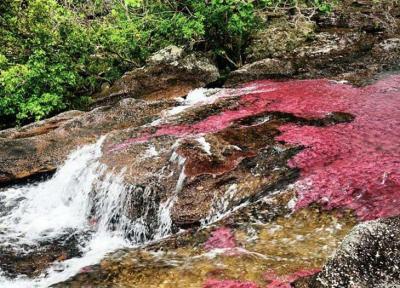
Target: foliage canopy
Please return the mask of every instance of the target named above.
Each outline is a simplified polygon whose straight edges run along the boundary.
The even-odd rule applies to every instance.
[[[223,64],[234,68],[241,65],[243,52],[251,34],[261,25],[256,12],[270,6],[289,5],[298,5],[297,0],[284,1],[280,0],[132,0],[1,0],[0,7],[0,118],[0,123],[22,124],[34,120],[38,120],[66,109],[84,107],[90,100],[89,96],[104,82],[112,82],[126,71],[142,65],[149,54],[170,44],[185,45],[192,48],[210,52],[216,58],[224,59]],[[327,11],[331,6],[320,0],[312,0],[311,4],[321,10]]]

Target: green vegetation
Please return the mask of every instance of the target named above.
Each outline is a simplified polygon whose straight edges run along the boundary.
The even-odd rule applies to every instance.
[[[243,53],[253,32],[261,26],[257,13],[269,7],[293,7],[299,5],[297,0],[180,0],[2,0],[0,6],[0,124],[20,124],[40,119],[66,109],[84,107],[90,100],[89,96],[99,89],[100,85],[105,82],[112,82],[128,70],[142,65],[149,54],[170,44],[184,45],[193,49],[210,52],[220,65],[233,68],[241,65]],[[313,0],[306,3],[322,11],[329,11],[330,5],[320,0]]]

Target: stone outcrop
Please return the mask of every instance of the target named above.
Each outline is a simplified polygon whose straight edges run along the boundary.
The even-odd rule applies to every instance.
[[[249,63],[255,62],[267,58],[280,58],[286,56],[286,54],[290,53],[295,49],[305,44],[314,37],[315,29],[315,23],[304,18],[296,22],[292,21],[283,15],[275,19],[267,15],[260,15],[265,21],[266,28],[259,31],[253,36],[252,42],[246,53],[246,62]]]
[[[181,112],[167,111],[165,117],[149,126],[135,127],[110,133],[105,142],[103,162],[117,171],[129,167],[124,180],[132,185],[156,186],[161,201],[175,195],[179,195],[172,209],[172,222],[181,227],[196,224],[206,217],[216,194],[221,197],[233,189],[235,197],[231,201],[231,205],[236,206],[248,199],[256,199],[296,180],[299,176],[297,168],[304,169],[297,183],[303,188],[298,191],[297,207],[305,207],[315,202],[329,209],[344,207],[351,208],[360,219],[365,220],[396,215],[397,207],[394,201],[399,193],[396,168],[398,149],[393,139],[400,137],[399,133],[391,128],[398,124],[398,76],[393,76],[364,88],[356,88],[349,85],[337,84],[322,80],[282,82],[260,81],[236,90],[220,90],[198,105],[181,107]],[[393,138],[385,138],[390,132]],[[302,146],[309,148],[300,152]],[[368,133],[373,130],[374,138]],[[374,168],[369,167],[373,161]],[[343,191],[342,186],[348,187]]]
[[[202,87],[212,82],[216,81],[219,77],[218,69],[205,57],[199,54],[193,53],[188,54],[181,48],[174,46],[170,46],[151,56],[144,67],[138,68],[126,73],[121,79],[117,81],[110,87],[103,90],[100,94],[94,95],[94,106],[116,103],[123,98],[162,99],[178,97],[183,97],[190,91],[196,88]]]
[[[398,217],[390,218],[366,222],[356,226],[343,241],[339,248],[325,266],[322,271],[310,285],[314,287],[397,287],[400,279],[400,220]]]
[[[239,83],[245,82],[251,80],[263,79],[268,78],[279,78],[288,77],[294,74],[296,71],[292,62],[290,61],[271,58],[267,58],[255,62],[250,64],[245,65],[239,69],[234,71],[230,73],[229,78],[226,85],[229,86]]]
[[[197,87],[201,87],[218,79],[219,75],[217,68],[210,63],[208,59],[200,55],[188,54],[182,49],[174,46],[170,46],[156,53],[148,60],[148,64],[144,67],[133,70],[125,75],[110,88],[97,96],[93,105],[99,107],[89,112],[69,111],[48,119],[22,127],[0,131],[0,183],[21,179],[37,174],[53,171],[63,162],[68,154],[79,146],[92,142],[99,136],[114,130],[143,125],[160,116],[161,111],[178,104],[174,99],[170,101],[166,99],[186,96],[188,92]],[[145,98],[155,100],[150,102],[131,98]],[[120,101],[123,97],[128,99]],[[163,98],[163,101],[156,101]]]
[[[145,67],[135,69],[97,96],[94,106],[101,106],[89,112],[71,111],[28,126],[0,131],[0,183],[4,184],[57,169],[74,149],[104,137],[100,161],[110,179],[121,177],[128,196],[123,201],[125,206],[110,221],[110,229],[122,218],[129,224],[141,222],[143,241],[152,240],[162,225],[170,225],[169,237],[137,249],[125,249],[108,256],[99,264],[84,268],[74,277],[56,287],[113,287],[117,285],[124,287],[304,287],[396,287],[400,281],[399,265],[400,227],[398,200],[400,196],[399,151],[400,131],[399,75],[381,75],[382,79],[364,87],[357,87],[326,79],[277,81],[262,78],[288,78],[329,77],[365,85],[374,73],[393,67],[399,61],[400,39],[396,34],[399,14],[394,6],[387,15],[379,12],[374,4],[358,1],[351,4],[349,9],[326,15],[314,15],[300,26],[282,28],[280,22],[268,30],[278,34],[262,33],[248,55],[249,63],[229,75],[227,86],[258,79],[233,89],[224,88],[194,91],[185,99],[170,99],[187,95],[188,91],[218,79],[218,70],[206,59],[172,46],[152,55]],[[78,256],[80,252],[75,235],[68,241],[55,240],[39,244],[41,251],[18,255],[4,249],[0,268],[12,276],[19,274],[37,276],[53,261]],[[98,225],[94,205],[87,220],[91,231]],[[126,229],[126,240],[136,239],[133,230]],[[273,44],[290,36],[288,45]],[[359,8],[348,18],[355,4]],[[297,39],[294,34],[305,28]],[[263,50],[264,42],[271,46]],[[166,218],[160,220],[161,211]]]
[[[316,78],[327,77],[339,80],[345,80],[358,85],[364,85],[375,75],[381,71],[398,67],[400,56],[397,39],[400,32],[400,6],[393,1],[382,1],[374,3],[370,1],[343,1],[335,8],[334,12],[326,14],[316,13],[311,13],[307,10],[302,11],[303,15],[297,14],[291,18],[286,15],[274,15],[275,20],[267,14],[263,16],[271,23],[262,32],[257,32],[247,52],[245,65],[228,76],[225,86],[233,86],[239,83],[266,77],[271,78],[288,78],[288,76],[298,78]]]
[[[0,132],[0,183],[7,183],[34,175],[53,171],[64,162],[69,154],[78,147],[92,142],[102,135],[115,129],[121,129],[125,127],[139,126],[147,123],[160,116],[161,111],[178,104],[174,101],[162,101],[146,102],[142,100],[127,99],[119,102],[118,105],[98,108],[86,113],[75,111],[71,111],[40,122],[19,128],[4,130]]]

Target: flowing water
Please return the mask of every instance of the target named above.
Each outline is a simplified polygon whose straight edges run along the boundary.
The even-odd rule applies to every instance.
[[[179,175],[175,190],[164,202],[157,204],[152,197],[151,187],[132,187],[124,183],[124,171],[116,172],[112,171],[100,161],[103,143],[106,136],[102,136],[96,143],[84,146],[71,153],[65,162],[52,177],[39,183],[17,186],[0,190],[0,251],[10,251],[15,255],[26,255],[39,249],[42,243],[50,243],[58,239],[65,240],[66,235],[74,235],[78,240],[78,249],[81,255],[65,260],[56,261],[37,277],[18,276],[17,278],[0,269],[0,287],[46,287],[64,280],[80,272],[82,268],[97,263],[107,254],[120,248],[137,246],[150,241],[164,238],[171,233],[171,225],[170,210],[174,204],[185,180],[184,165],[185,159],[172,151],[170,162],[176,163]],[[172,116],[180,113],[189,107],[207,101],[216,100],[206,96],[203,88],[191,92],[178,108],[167,111],[165,116]],[[133,220],[128,215],[132,198],[137,196],[143,198],[146,207],[142,207],[142,215]],[[155,157],[156,150],[152,147],[142,157]],[[156,217],[152,217],[150,210],[154,209],[154,205],[158,205]],[[211,88],[210,95],[215,93]]]
[[[7,275],[7,271],[0,270],[0,287],[47,287],[55,283],[65,280],[79,272],[85,266],[96,264],[108,253],[124,247],[134,247],[147,242],[163,238],[171,233],[171,224],[170,211],[185,180],[184,165],[185,159],[173,152],[170,161],[177,164],[179,175],[174,192],[163,202],[158,204],[153,202],[151,187],[134,187],[124,184],[124,170],[114,174],[106,165],[101,163],[103,136],[95,143],[81,147],[74,151],[51,178],[39,183],[17,186],[0,190],[0,251],[10,251],[14,255],[26,255],[39,249],[43,243],[51,243],[58,239],[65,240],[66,235],[74,235],[78,240],[79,257],[57,261],[37,277],[30,278],[23,276]],[[206,90],[199,89],[191,92],[181,106],[165,113],[170,117],[180,113],[189,107],[205,101],[209,102],[216,99],[205,95]],[[142,207],[142,215],[133,220],[128,217],[132,197],[143,197],[145,207]],[[145,152],[143,157],[152,157],[157,152],[153,149]],[[152,217],[150,210],[154,209],[154,205],[158,205],[156,217]],[[215,93],[211,88],[210,95]]]
[[[137,145],[136,156],[148,159],[169,151],[161,164],[154,161],[148,171],[159,180],[172,179],[165,198],[157,194],[157,187],[145,187],[125,184],[124,170],[114,171],[101,162],[104,136],[93,144],[82,147],[73,152],[52,178],[42,182],[0,190],[0,251],[11,251],[16,255],[26,255],[37,252],[43,243],[56,242],[72,235],[77,239],[77,252],[56,261],[39,276],[10,279],[17,273],[0,269],[0,287],[47,287],[75,275],[85,267],[99,262],[108,253],[124,247],[133,247],[169,236],[172,231],[171,209],[179,202],[178,195],[186,190],[181,188],[197,177],[204,176],[196,187],[201,195],[206,184],[216,184],[203,175],[206,169],[214,178],[221,173],[232,173],[236,182],[220,183],[221,193],[211,194],[209,212],[201,222],[205,226],[220,220],[234,210],[248,205],[248,201],[232,203],[238,197],[248,197],[244,192],[254,191],[273,180],[273,172],[287,167],[276,167],[262,177],[257,171],[230,170],[238,166],[241,159],[254,157],[266,169],[276,158],[269,158],[273,153],[262,152],[248,134],[257,154],[240,154],[235,140],[248,143],[236,135],[234,129],[251,129],[250,125],[227,129],[240,120],[276,111],[301,117],[306,120],[324,119],[336,111],[349,113],[355,117],[351,122],[339,122],[334,125],[298,125],[291,123],[279,126],[280,135],[275,139],[291,145],[308,147],[289,159],[288,168],[300,168],[300,176],[291,188],[295,190],[298,200],[289,200],[288,209],[298,211],[315,202],[327,209],[352,208],[360,220],[398,215],[397,199],[399,194],[398,151],[399,127],[398,75],[364,88],[357,88],[322,80],[292,81],[284,82],[260,81],[235,90],[198,90],[191,93],[181,105],[167,111],[140,133],[120,143],[114,143],[109,152],[120,152],[119,157],[124,157],[124,149]],[[229,236],[257,257],[257,263],[248,262],[245,253],[240,263],[245,267],[257,269],[257,277],[252,279],[253,271],[249,271],[248,279],[257,281],[265,277],[260,274],[272,267],[280,273],[292,273],[301,268],[319,268],[354,224],[352,218],[341,213],[331,216],[315,212],[315,222],[310,225],[308,209],[303,216],[297,212],[271,224],[259,223]],[[209,260],[193,264],[189,270],[202,274],[188,277],[188,283],[203,283],[207,271],[213,273],[222,267],[232,267],[232,272],[226,278],[239,278],[238,259],[224,255],[213,262]],[[173,121],[193,105],[211,105],[234,95],[237,106],[228,105],[219,113],[194,122]],[[155,287],[145,281],[153,282],[175,274],[176,280],[163,279],[172,283],[183,283],[182,276],[189,274],[185,271],[153,277],[154,272],[163,273],[157,265],[150,277],[143,278],[140,273],[133,273],[137,280],[119,278],[118,283],[143,283],[142,287]],[[232,159],[225,158],[225,165],[205,165],[201,160],[213,157],[219,145],[228,149]],[[132,204],[140,206],[138,215],[131,217]],[[252,125],[257,126],[269,121],[268,115]],[[133,266],[128,264],[126,272],[116,276],[125,277]],[[192,250],[189,246],[187,254],[190,259],[181,263],[191,262]],[[174,145],[159,143],[169,138]],[[221,141],[222,132],[230,132],[224,136],[227,140]],[[188,146],[179,153],[178,146]],[[194,153],[196,145],[202,151]],[[229,139],[236,145],[227,145]],[[328,217],[325,224],[321,217]],[[115,265],[121,270],[121,262]],[[286,265],[290,268],[278,271]]]
[[[131,189],[123,184],[123,171],[117,175],[109,172],[106,166],[100,163],[99,159],[102,154],[101,150],[104,136],[95,143],[82,147],[71,154],[64,164],[53,177],[41,183],[7,189],[0,194],[0,205],[2,212],[0,216],[0,248],[11,250],[17,253],[28,253],[43,241],[49,241],[70,233],[81,235],[79,246],[82,253],[82,257],[57,262],[36,279],[20,278],[11,280],[6,277],[2,271],[0,275],[0,287],[45,287],[63,280],[77,273],[82,267],[99,262],[104,255],[118,248],[137,245],[148,239],[147,227],[142,217],[133,222],[126,217],[123,217],[126,207],[125,203],[129,203],[127,197],[132,197]],[[152,232],[152,239],[165,237],[169,233],[171,222],[168,212],[175,199],[168,199],[165,203],[161,203],[159,210],[158,228]],[[178,187],[184,179],[184,172],[179,180]]]

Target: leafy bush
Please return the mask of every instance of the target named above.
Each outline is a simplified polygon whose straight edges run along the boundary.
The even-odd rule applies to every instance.
[[[0,47],[0,52],[2,56],[0,76],[0,117],[4,117],[11,121],[38,120],[54,112],[73,106],[80,99],[79,95],[75,100],[74,94],[79,94],[80,90],[90,86],[91,79],[84,74],[84,68],[89,62],[89,57],[93,50],[93,44],[87,41],[86,32],[83,26],[79,24],[78,18],[53,0],[32,0],[27,4],[23,1],[9,1],[0,5],[1,18],[0,37],[3,43]]]
[[[112,82],[128,70],[142,65],[150,53],[171,44],[189,46],[193,48],[211,52],[224,65],[234,68],[242,64],[242,55],[252,33],[259,25],[256,11],[269,6],[284,5],[298,5],[296,0],[155,0],[1,0],[0,8],[0,124],[21,124],[34,120],[38,120],[66,109],[84,107],[90,96],[105,82]],[[330,10],[323,0],[310,0],[312,5],[322,10]]]

